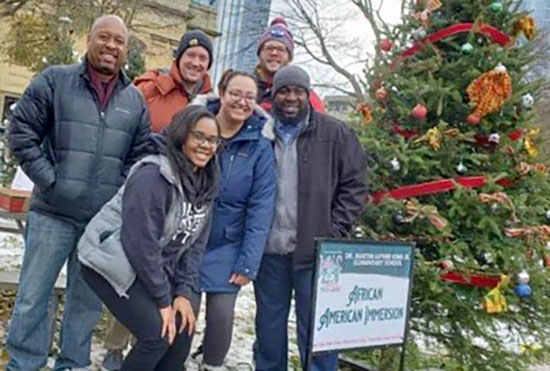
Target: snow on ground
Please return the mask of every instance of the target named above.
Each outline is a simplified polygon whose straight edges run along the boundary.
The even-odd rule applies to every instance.
[[[235,323],[232,344],[227,358],[226,365],[228,369],[237,370],[252,370],[252,346],[254,339],[254,323],[255,303],[252,285],[248,285],[241,292],[237,301],[235,316]],[[4,233],[0,233],[0,271],[15,271],[20,269],[23,253],[23,244],[21,236]],[[93,371],[100,370],[99,366],[105,352],[102,346],[102,340],[96,336],[93,341],[92,350]],[[298,352],[296,344],[295,323],[294,315],[292,313],[289,326],[290,348],[290,362],[297,360]],[[204,325],[204,299],[197,327],[197,331],[192,348],[193,352],[201,342]],[[3,349],[7,327],[8,314],[0,318],[0,342]],[[190,371],[198,370],[197,362],[189,361],[186,369]],[[51,368],[55,359],[51,358],[48,363]],[[4,356],[0,360],[0,369],[3,369],[3,360]],[[64,269],[61,274],[65,275]],[[99,332],[103,334],[104,330]]]
[[[226,367],[231,370],[253,370],[252,363],[252,345],[254,341],[254,323],[255,303],[252,285],[248,285],[241,292],[237,301],[233,339],[226,363]],[[0,233],[0,271],[13,271],[20,269],[23,253],[23,244],[21,236],[10,234]],[[289,369],[294,369],[292,365],[298,363],[298,352],[296,343],[295,322],[294,314],[292,311],[289,323],[290,352],[289,359]],[[102,358],[105,353],[100,335],[93,338],[92,353],[93,371],[99,371]],[[0,347],[3,348],[9,315],[2,307],[0,311]],[[193,352],[198,346],[202,338],[202,331],[204,327],[204,299],[197,327],[197,331],[192,348]],[[186,370],[193,371],[198,370],[198,364],[190,359],[186,366]],[[550,365],[532,367],[529,371],[550,371]],[[3,362],[7,359],[5,353],[0,359],[0,369],[3,369]],[[506,345],[517,349],[518,345],[511,342]],[[98,332],[104,334],[104,323],[97,326],[102,327]],[[48,363],[49,367],[53,366],[54,359],[50,358]],[[64,268],[60,274],[65,275]],[[503,338],[508,337],[503,334]]]

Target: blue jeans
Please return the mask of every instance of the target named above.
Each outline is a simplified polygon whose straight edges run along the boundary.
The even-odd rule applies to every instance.
[[[91,364],[90,353],[92,331],[101,314],[102,308],[99,300],[81,277],[76,247],[83,230],[64,220],[31,211],[28,216],[25,234],[25,249],[18,291],[10,323],[7,341],[7,348],[10,358],[7,370],[35,371],[46,365],[49,350],[48,346],[49,332],[47,308],[49,300],[53,292],[55,282],[64,263],[68,260],[66,298],[60,335],[60,352],[53,370],[86,367]]]
[[[255,322],[256,332],[256,341],[254,345],[254,358],[257,371],[278,371],[287,370],[288,360],[288,336],[287,331],[291,300],[293,290],[295,297],[295,307],[297,323],[297,335],[302,369],[305,365],[309,338],[309,332],[311,313],[311,302],[313,290],[313,269],[294,270],[291,255],[284,256],[272,254],[264,254],[258,275],[254,283],[255,294],[257,309]],[[335,351],[313,357],[313,362],[307,369],[315,371],[336,371],[338,367],[338,355]]]

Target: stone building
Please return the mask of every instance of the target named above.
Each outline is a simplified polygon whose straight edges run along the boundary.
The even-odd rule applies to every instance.
[[[145,46],[146,68],[162,68],[170,65],[172,58],[172,51],[178,45],[181,35],[188,29],[200,29],[214,38],[218,35],[216,22],[217,14],[215,7],[193,0],[153,0],[147,2],[135,16],[132,25],[132,31]],[[33,72],[24,67],[12,64],[4,58],[0,57],[0,115],[2,123],[10,116],[10,109],[17,100],[31,80]],[[9,30],[10,20],[3,19],[0,25],[0,45],[5,38]],[[75,42],[75,49],[80,55],[84,54],[86,47],[86,36],[81,36]]]

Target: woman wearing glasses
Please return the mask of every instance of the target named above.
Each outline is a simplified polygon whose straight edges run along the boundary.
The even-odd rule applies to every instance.
[[[212,227],[201,270],[201,288],[206,294],[206,327],[203,342],[203,369],[214,370],[222,367],[231,342],[235,302],[240,288],[255,279],[269,232],[273,214],[277,179],[276,166],[271,140],[275,137],[267,131],[273,124],[265,124],[272,119],[255,104],[257,89],[255,77],[247,73],[229,70],[224,73],[218,86],[220,98],[198,97],[192,104],[204,104],[215,115],[221,129],[222,144],[218,155],[221,171],[220,193],[214,203]]]
[[[117,193],[88,224],[78,246],[83,277],[115,317],[130,330],[137,341],[122,364],[121,370],[161,371],[181,370],[189,352],[199,300],[198,292],[199,268],[208,238],[212,205],[217,192],[219,169],[213,158],[220,140],[220,129],[213,115],[203,107],[191,106],[176,114],[167,128],[152,139],[152,154],[142,159],[132,167],[125,183]]]

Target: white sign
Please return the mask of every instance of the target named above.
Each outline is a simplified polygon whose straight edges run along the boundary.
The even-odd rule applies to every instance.
[[[313,304],[314,318],[312,333],[312,352],[317,352],[402,344],[406,339],[413,255],[413,247],[408,244],[384,244],[372,242],[324,241],[319,244],[318,261],[316,272],[316,281],[315,300]]]

